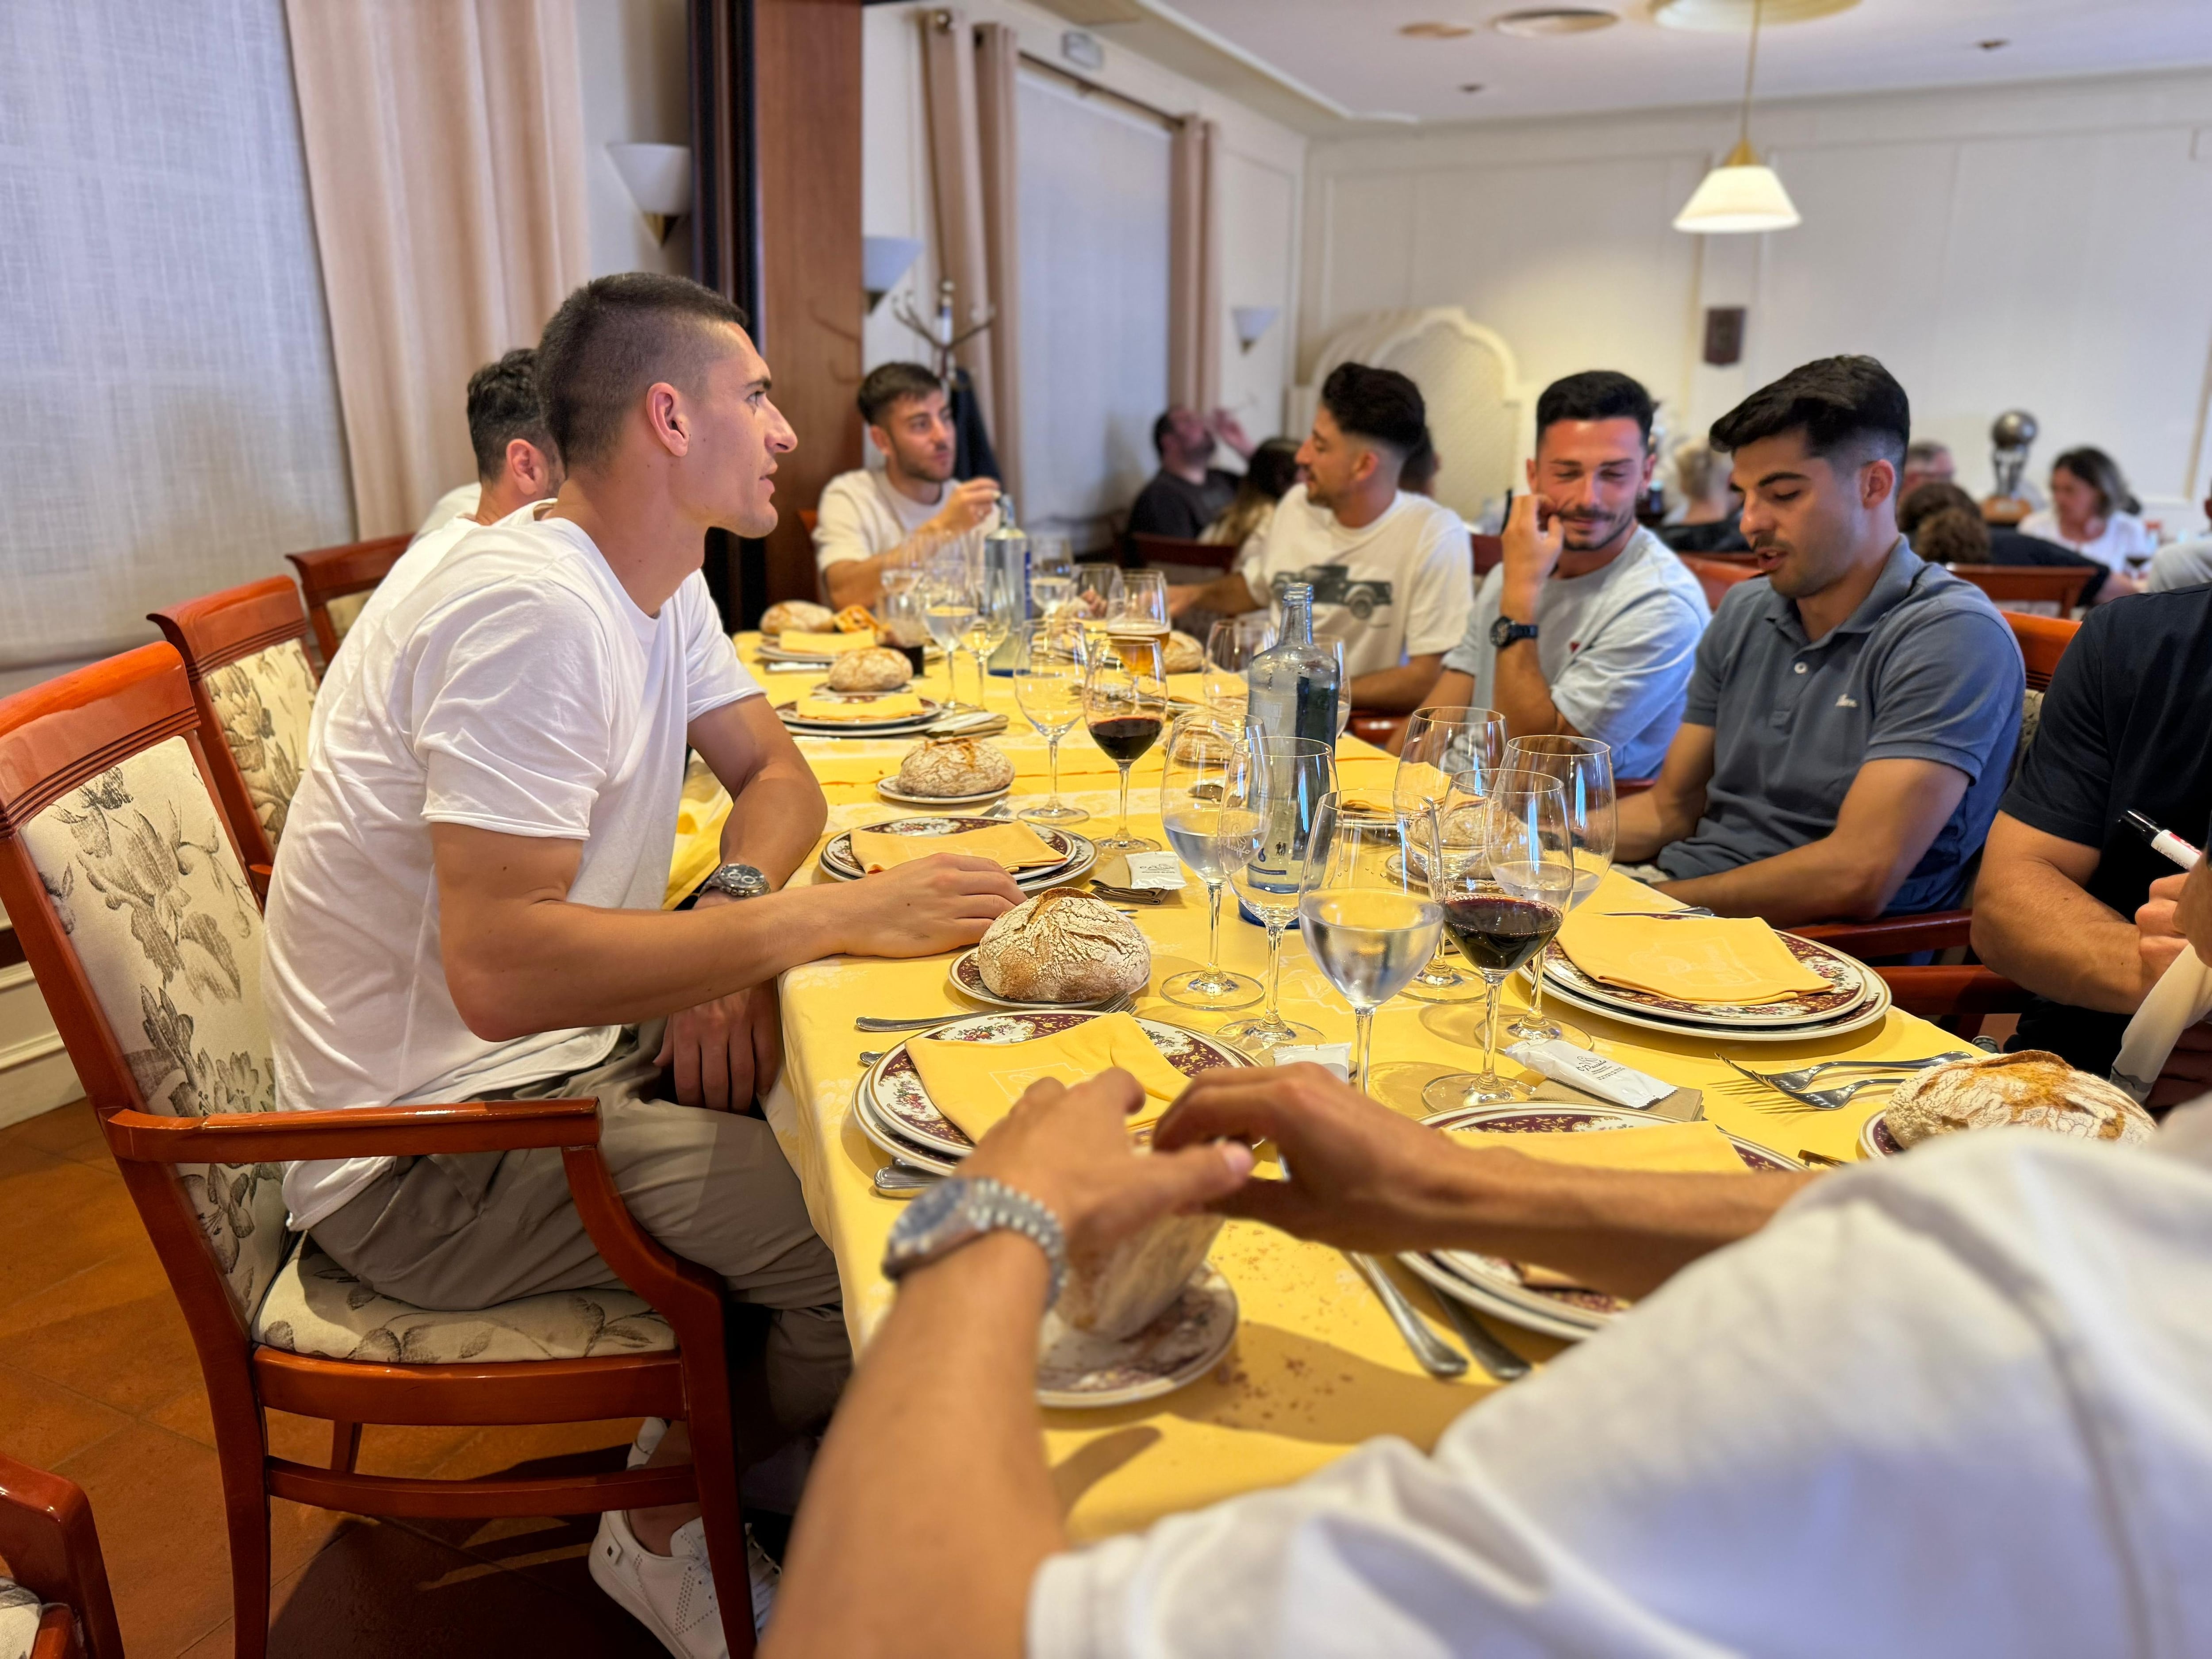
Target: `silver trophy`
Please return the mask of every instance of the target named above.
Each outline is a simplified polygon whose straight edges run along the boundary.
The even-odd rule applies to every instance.
[[[1991,428],[1993,471],[1997,497],[2017,498],[2030,449],[2039,433],[2038,422],[2025,410],[2011,410],[1998,416]]]

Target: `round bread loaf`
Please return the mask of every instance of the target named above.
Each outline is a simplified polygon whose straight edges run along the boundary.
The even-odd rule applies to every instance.
[[[1145,938],[1130,920],[1102,901],[1069,890],[1055,889],[1017,906],[994,921],[978,946],[977,965],[984,984],[994,994],[1016,1001],[1090,1003],[1139,988],[1150,979],[1150,951]]]
[[[1179,631],[1170,631],[1166,637],[1164,648],[1164,672],[1170,673],[1200,672],[1206,667],[1206,659],[1203,644],[1193,635]]]
[[[907,753],[896,778],[897,788],[908,794],[944,797],[970,796],[1009,787],[1015,777],[1013,762],[1004,751],[981,738],[955,738],[927,740]]]
[[[1915,1073],[1896,1089],[1884,1115],[1887,1127],[1898,1143],[1907,1147],[1942,1133],[2010,1126],[2033,1127],[2086,1139],[2131,1143],[2148,1139],[2156,1126],[2145,1110],[2124,1092],[2106,1081],[2073,1068],[2057,1054],[2037,1049],[1978,1056]]]
[[[806,600],[781,601],[771,606],[762,615],[761,631],[764,635],[774,636],[785,631],[817,632],[830,630],[836,613],[829,608]]]
[[[908,684],[912,674],[910,660],[902,652],[878,647],[847,653],[832,661],[826,680],[830,689],[838,691],[882,691],[899,690]]]

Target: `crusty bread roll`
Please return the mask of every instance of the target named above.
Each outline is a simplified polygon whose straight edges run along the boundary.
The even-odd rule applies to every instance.
[[[836,631],[843,633],[878,632],[879,625],[872,614],[866,606],[849,605],[836,612],[831,619]]]
[[[774,604],[763,613],[761,622],[761,633],[765,636],[773,637],[786,631],[802,632],[819,632],[830,629],[836,614],[828,607],[802,599]]]
[[[828,687],[836,691],[884,691],[902,689],[912,677],[911,663],[902,652],[883,647],[872,647],[844,653],[831,663],[827,678]]]
[[[1193,635],[1179,631],[1170,631],[1164,643],[1164,672],[1170,673],[1201,672],[1206,665],[1204,645]]]
[[[1119,1341],[1134,1335],[1173,1304],[1203,1261],[1224,1219],[1218,1214],[1200,1213],[1165,1216],[1097,1258],[1073,1257],[1057,1309],[1065,1323]]]
[[[1009,909],[991,924],[978,946],[977,966],[985,986],[994,995],[1017,1001],[1087,1003],[1133,991],[1148,983],[1151,951],[1143,935],[1128,918],[1102,901],[1073,891],[1055,889]]]
[[[2033,1127],[2087,1139],[2132,1143],[2148,1139],[2156,1126],[2147,1112],[2124,1092],[2101,1079],[2075,1070],[2056,1053],[2027,1050],[1966,1059],[1912,1075],[1895,1090],[1884,1117],[1889,1133],[1905,1147],[1935,1136],[1962,1131],[2012,1126]]]
[[[913,748],[903,758],[896,781],[896,788],[908,794],[940,797],[970,796],[1009,787],[1015,777],[1012,760],[1003,751],[984,739],[957,737],[927,740]]]

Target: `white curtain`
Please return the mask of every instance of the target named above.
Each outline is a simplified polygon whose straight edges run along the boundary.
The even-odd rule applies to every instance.
[[[0,0],[0,692],[157,635],[143,617],[149,610],[282,569],[284,552],[348,540],[352,529],[346,462],[288,55],[283,0],[198,0],[181,7],[110,0]]]

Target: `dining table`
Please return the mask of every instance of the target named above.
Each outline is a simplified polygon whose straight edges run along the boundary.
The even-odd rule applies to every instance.
[[[1179,1390],[1136,1405],[1042,1411],[1046,1451],[1072,1537],[1082,1540],[1142,1527],[1164,1516],[1298,1479],[1376,1435],[1396,1435],[1423,1449],[1499,1383],[1477,1362],[1456,1380],[1438,1380],[1420,1365],[1376,1295],[1342,1253],[1245,1221],[1229,1222],[1209,1257],[1234,1289],[1241,1314],[1232,1345],[1212,1370]],[[925,958],[832,957],[792,968],[780,978],[784,1064],[761,1107],[800,1180],[811,1218],[837,1260],[849,1333],[860,1352],[896,1295],[878,1265],[901,1201],[878,1193],[873,1176],[890,1158],[867,1139],[854,1113],[863,1057],[899,1040],[855,1030],[855,1016],[916,1017],[987,1012],[952,988],[950,953]],[[1757,1047],[1640,1028],[1555,1006],[1606,1057],[1701,1095],[1703,1115],[1723,1130],[1796,1160],[1846,1164],[1861,1157],[1860,1129],[1887,1097],[1875,1090],[1836,1109],[1811,1109],[1731,1070],[1723,1053],[1764,1070],[1838,1059],[1913,1060],[1961,1048],[1958,1037],[1899,1009],[1850,1034]],[[1388,1108],[1419,1120],[1426,1084],[1480,1061],[1482,1000],[1425,1002],[1400,995],[1376,1012],[1370,1091]],[[798,742],[830,803],[824,836],[917,812],[876,793],[916,740],[805,736]],[[1131,1010],[1139,1017],[1206,1032],[1238,1015],[1180,1008],[1158,995],[1160,981],[1205,961],[1206,890],[1194,877],[1164,902],[1130,912],[1152,947],[1151,979]],[[672,905],[714,866],[729,798],[695,760],[686,787],[668,895]],[[1352,1016],[1291,930],[1282,943],[1280,1005],[1285,1016],[1342,1043],[1352,1036]],[[1116,799],[1115,766],[1077,726],[1060,744],[1061,795],[1091,817],[1067,828],[1095,836],[1110,833]],[[1045,742],[1020,715],[1011,676],[988,677],[983,706],[1009,715],[1009,727],[989,738],[1015,761],[1014,805],[1041,800],[1048,785]],[[1384,751],[1347,736],[1338,747],[1339,787],[1388,803],[1396,763]],[[1224,895],[1220,957],[1228,967],[1260,979],[1266,973],[1267,937]],[[1164,845],[1158,810],[1162,764],[1158,746],[1135,764],[1129,796],[1132,830]],[[781,704],[820,679],[760,661],[757,635],[735,635],[740,658]],[[1586,902],[1590,910],[1662,908],[1668,901],[1614,870]],[[1437,1337],[1452,1344],[1455,1330],[1425,1284],[1390,1263],[1390,1273]],[[1552,1338],[1487,1320],[1510,1348],[1540,1367],[1565,1345]],[[1170,690],[1193,704],[1204,698],[1200,676],[1174,676]],[[1526,986],[1517,975],[1504,988],[1508,1019],[1527,1005]],[[793,885],[834,879],[811,857],[789,879]],[[915,688],[949,699],[941,661]],[[975,665],[962,661],[959,690],[974,700]]]

